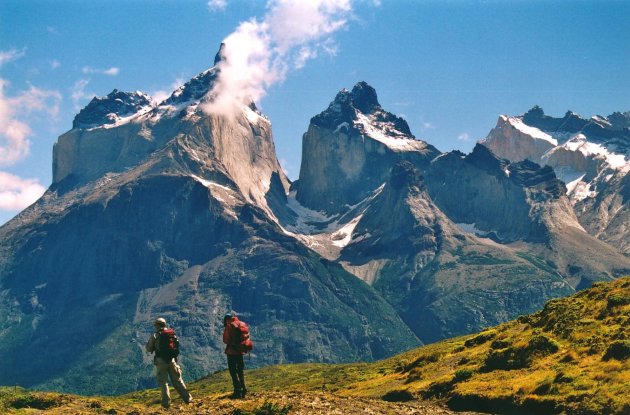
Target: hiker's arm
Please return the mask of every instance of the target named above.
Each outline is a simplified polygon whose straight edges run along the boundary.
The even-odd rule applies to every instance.
[[[226,344],[231,344],[229,343],[230,337],[229,331],[230,333],[230,331],[228,326],[227,325],[224,329],[223,334],[223,342]]]
[[[145,350],[149,353],[153,353],[155,350],[155,336],[151,335],[148,340],[145,346]]]

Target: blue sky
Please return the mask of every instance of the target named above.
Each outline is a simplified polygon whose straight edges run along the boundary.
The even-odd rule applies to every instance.
[[[536,104],[555,117],[571,109],[586,117],[630,110],[630,1],[529,1],[317,0],[344,4],[343,24],[311,43],[316,54],[298,70],[293,64],[281,79],[267,85],[257,104],[271,118],[278,157],[292,180],[298,177],[302,137],[311,117],[324,110],[339,90],[364,80],[376,88],[382,107],[407,119],[414,135],[445,151],[457,149],[467,152],[491,130],[500,114],[520,115]],[[52,182],[52,148],[58,136],[71,128],[73,116],[95,96],[104,96],[115,88],[127,91],[141,90],[152,95],[168,94],[178,85],[211,66],[220,42],[234,32],[241,22],[254,18],[261,21],[269,10],[268,2],[251,0],[152,1],[1,0],[0,13],[0,223],[6,222]]]

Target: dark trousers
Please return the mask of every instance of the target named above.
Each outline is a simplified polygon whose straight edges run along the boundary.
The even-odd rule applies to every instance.
[[[244,362],[243,355],[227,355],[228,365],[229,372],[232,379],[233,385],[235,391],[240,390],[245,390],[244,369]]]

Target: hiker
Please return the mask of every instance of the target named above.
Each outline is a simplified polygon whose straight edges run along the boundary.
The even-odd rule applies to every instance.
[[[154,363],[156,371],[156,377],[158,385],[161,389],[161,405],[165,408],[170,407],[170,394],[168,382],[169,377],[173,386],[186,404],[189,404],[193,399],[186,387],[182,379],[182,373],[177,361],[177,356],[179,352],[179,347],[177,338],[173,329],[167,329],[167,324],[165,318],[157,318],[154,322],[155,331],[149,338],[145,346],[147,353],[155,353],[154,359]]]
[[[233,393],[229,398],[236,399],[244,399],[247,391],[245,387],[244,372],[244,362],[243,355],[248,352],[241,345],[243,335],[241,331],[240,327],[244,327],[246,331],[247,341],[251,344],[249,337],[249,329],[246,323],[240,321],[234,313],[229,313],[224,316],[224,322],[223,341],[226,345],[225,353],[227,358],[229,372],[232,379],[233,387]]]

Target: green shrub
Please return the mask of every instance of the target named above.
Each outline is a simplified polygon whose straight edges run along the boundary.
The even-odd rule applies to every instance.
[[[24,395],[19,395],[10,400],[9,405],[15,409],[30,408],[44,410],[60,406],[61,406],[69,401],[64,395],[50,395],[35,393],[29,393]]]
[[[474,372],[473,370],[467,369],[460,369],[458,370],[457,370],[454,376],[453,381],[455,383],[464,381],[471,378],[473,376]]]
[[[414,399],[414,397],[410,391],[406,390],[393,390],[388,392],[382,396],[382,400],[389,402],[406,402],[410,401]]]
[[[467,347],[470,347],[482,344],[492,339],[496,336],[496,332],[490,331],[492,332],[483,332],[476,336],[465,341],[464,345]]]
[[[609,309],[611,308],[625,305],[630,304],[630,298],[629,296],[621,295],[612,295],[608,298],[607,303],[607,308]]]
[[[606,361],[612,359],[614,359],[622,361],[628,359],[630,356],[630,341],[626,340],[618,340],[612,342],[608,347],[602,359]]]
[[[538,335],[531,339],[528,345],[528,349],[533,353],[540,353],[544,355],[552,354],[558,352],[560,346],[558,342],[546,336],[542,335]]]

